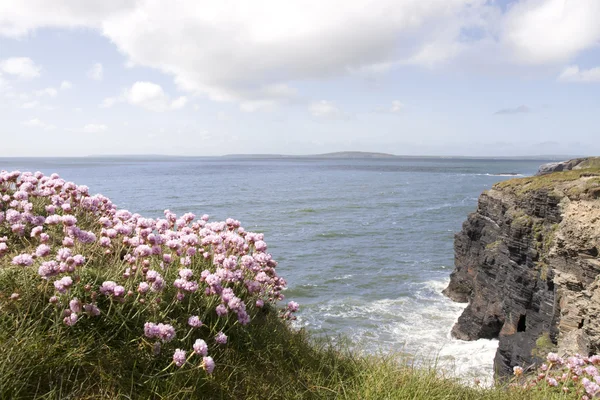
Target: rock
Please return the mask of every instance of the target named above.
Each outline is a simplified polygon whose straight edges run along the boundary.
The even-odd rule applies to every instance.
[[[469,303],[451,331],[454,337],[465,340],[475,340],[481,338],[499,338],[499,346],[494,362],[497,373],[501,376],[511,375],[513,366],[527,366],[540,362],[548,351],[588,354],[600,352],[600,321],[596,317],[600,312],[600,228],[600,166],[596,166],[595,159],[578,159],[563,163],[563,172],[501,182],[480,196],[477,209],[464,223],[461,232],[455,235],[455,268],[451,275],[451,280],[444,293],[455,301]]]
[[[577,168],[581,164],[585,161],[594,158],[576,158],[578,159],[567,160],[569,161],[556,162],[544,164],[540,167],[536,175],[537,176],[543,175],[555,172],[569,171]]]

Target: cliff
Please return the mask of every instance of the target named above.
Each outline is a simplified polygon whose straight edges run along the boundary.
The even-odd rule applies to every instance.
[[[563,172],[545,173],[538,176],[500,182],[480,196],[477,209],[464,223],[461,231],[455,237],[455,269],[452,273],[450,283],[443,293],[455,301],[469,303],[452,330],[453,336],[460,339],[499,338],[499,347],[494,361],[497,373],[502,376],[510,374],[514,365],[527,366],[538,362],[548,352],[591,354],[600,352],[600,282],[598,278],[600,270],[600,158],[589,158],[569,163]]]

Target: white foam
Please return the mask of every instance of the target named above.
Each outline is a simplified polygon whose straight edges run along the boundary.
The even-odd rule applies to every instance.
[[[483,383],[491,384],[493,380],[493,360],[498,344],[496,340],[461,341],[451,338],[450,330],[464,309],[466,304],[455,303],[440,293],[447,286],[448,281],[433,280],[419,284],[414,297],[387,298],[366,302],[355,297],[333,299],[329,302],[318,304],[315,309],[306,310],[300,315],[296,324],[314,329],[322,329],[329,334],[342,324],[335,321],[343,319],[343,326],[355,326],[345,332],[359,347],[373,353],[384,352],[406,352],[429,364],[435,362],[446,374],[460,378],[467,384],[477,378]],[[354,325],[351,320],[357,320]]]

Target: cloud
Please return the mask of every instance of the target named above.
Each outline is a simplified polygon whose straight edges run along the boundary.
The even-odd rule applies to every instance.
[[[494,115],[504,115],[517,114],[528,113],[532,111],[531,108],[525,105],[523,105],[513,108],[507,108],[499,110],[494,113]]]
[[[108,108],[119,102],[124,102],[155,112],[163,112],[169,110],[175,110],[183,108],[187,103],[188,99],[184,96],[179,97],[173,101],[164,91],[160,85],[151,82],[143,81],[137,81],[128,89],[124,90],[121,96],[105,98],[99,107]]]
[[[41,71],[41,67],[35,64],[31,58],[25,57],[13,57],[0,61],[0,71],[1,71],[7,74],[16,76],[23,79],[31,79],[39,77]]]
[[[126,65],[151,67],[172,76],[179,89],[195,95],[202,94],[216,101],[238,102],[243,111],[267,109],[288,101],[296,95],[289,83],[340,76],[355,71],[381,73],[410,64],[432,68],[449,63],[484,63],[493,58],[503,65],[559,65],[596,45],[600,39],[600,0],[522,0],[503,7],[498,2],[485,0],[381,0],[374,2],[367,0],[258,0],[241,4],[233,0],[213,1],[174,0],[168,3],[149,0],[89,0],[84,8],[77,0],[0,2],[0,35],[23,36],[37,29],[87,27],[98,30],[113,43],[126,58]]]
[[[27,127],[35,128],[39,128],[45,130],[52,130],[56,128],[54,125],[48,124],[42,121],[37,118],[33,118],[29,120],[24,122],[23,121],[23,125]]]
[[[342,119],[347,116],[332,102],[324,100],[314,102],[309,105],[309,111],[313,116],[317,118],[330,119]]]
[[[502,42],[512,53],[518,61],[528,64],[543,64],[563,62],[572,58],[580,52],[596,45],[600,39],[600,0],[579,0],[575,1],[557,0],[527,0],[513,3],[503,21],[502,26]]]
[[[404,110],[404,104],[397,100],[393,100],[395,101],[392,101],[392,105],[390,111],[390,112],[394,113],[398,113]]]
[[[91,134],[105,132],[103,131],[109,130],[107,126],[103,124],[86,124],[83,129],[83,132]]]
[[[39,104],[39,102],[37,101],[31,101],[29,102],[24,103],[20,106],[24,109],[29,109],[36,108]]]
[[[187,97],[183,96],[180,97],[172,101],[170,105],[170,108],[174,110],[184,108],[187,103],[188,100]]]
[[[582,70],[576,65],[566,67],[558,78],[559,81],[567,82],[588,83],[600,82],[600,67],[597,67],[586,70]]]
[[[44,96],[55,97],[57,96],[58,92],[55,88],[49,87],[44,89],[43,89],[35,92],[36,96],[40,97]]]
[[[96,63],[88,70],[87,75],[90,79],[94,80],[99,81],[103,79],[103,67],[101,63]]]
[[[73,88],[73,84],[71,82],[64,80],[66,81],[62,81],[60,87],[61,90],[67,90]]]

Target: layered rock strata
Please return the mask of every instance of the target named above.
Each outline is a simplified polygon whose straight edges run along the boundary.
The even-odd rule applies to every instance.
[[[567,171],[501,182],[480,196],[477,209],[464,223],[461,231],[455,237],[455,269],[452,273],[450,284],[443,292],[455,301],[469,303],[452,330],[454,337],[465,340],[475,340],[481,338],[499,338],[499,345],[494,362],[496,371],[500,376],[510,374],[514,365],[527,366],[539,362],[548,351],[587,354],[600,352],[600,158],[588,158],[574,163],[578,168]]]

